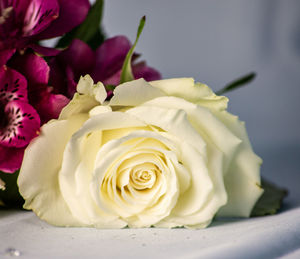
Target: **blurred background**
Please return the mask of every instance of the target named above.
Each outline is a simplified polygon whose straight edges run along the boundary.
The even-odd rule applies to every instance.
[[[256,79],[250,84],[238,90],[226,94],[230,99],[229,110],[245,121],[250,139],[256,152],[264,159],[263,174],[276,181],[288,187],[298,190],[300,179],[300,46],[300,0],[229,0],[225,1],[215,0],[191,0],[187,1],[177,0],[144,1],[136,0],[106,0],[104,11],[104,27],[108,37],[120,34],[126,35],[134,41],[139,20],[145,14],[147,18],[146,25],[136,49],[149,64],[159,70],[164,78],[177,77],[193,77],[198,81],[205,83],[216,91],[231,81],[249,72],[255,71],[257,75]],[[290,198],[300,199],[300,191],[291,194]]]
[[[300,16],[300,0],[251,0],[229,0],[225,1],[213,0],[191,0],[187,1],[177,0],[146,1],[134,0],[110,0],[105,2],[104,17],[104,27],[109,37],[119,34],[124,34],[134,41],[139,20],[145,14],[147,18],[146,25],[136,49],[149,64],[159,70],[164,78],[177,77],[193,77],[198,81],[205,83],[215,90],[219,89],[229,82],[253,70],[257,73],[256,79],[248,86],[227,94],[230,99],[229,108],[232,113],[236,114],[247,123],[247,127],[252,143],[257,147],[268,145],[300,145]]]

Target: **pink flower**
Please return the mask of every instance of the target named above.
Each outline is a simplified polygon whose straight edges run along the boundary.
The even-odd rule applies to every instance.
[[[0,65],[5,64],[10,57],[14,54],[17,49],[21,50],[27,47],[34,49],[37,52],[44,55],[54,55],[58,53],[57,50],[40,46],[34,43],[40,40],[56,37],[62,35],[81,23],[85,18],[89,10],[90,5],[88,0],[0,0]]]
[[[33,53],[28,53],[21,55],[16,53],[8,63],[10,67],[2,66],[0,69],[0,158],[0,171],[11,173],[19,169],[22,162],[24,150],[32,139],[37,136],[41,125],[49,120],[57,118],[62,108],[69,102],[68,98],[62,95],[52,93],[53,88],[48,86],[49,72],[49,66],[43,58]]]
[[[45,123],[51,119],[56,119],[59,115],[61,110],[69,101],[69,99],[63,95],[53,93],[53,87],[48,85],[50,69],[46,61],[41,57],[33,53],[28,52],[22,55],[16,53],[8,63],[8,65],[16,70],[22,74],[26,78],[28,85],[28,99],[30,104],[35,108],[39,115],[41,119],[42,124]]]
[[[50,72],[50,83],[54,86],[57,93],[61,93],[71,98],[76,90],[77,82],[81,75],[90,74],[95,82],[100,81],[107,85],[119,85],[120,79],[121,69],[126,56],[131,46],[131,44],[125,36],[118,36],[108,39],[94,51],[85,43],[77,39],[73,40],[69,47],[58,55],[53,58],[49,63],[51,69]],[[135,79],[143,78],[148,81],[156,80],[161,78],[160,73],[156,70],[147,66],[145,62],[133,62],[132,68]],[[107,94],[111,94],[110,90]]]
[[[0,69],[0,155],[0,171],[11,173],[20,168],[23,156],[24,149],[33,138],[38,134],[40,126],[40,119],[38,114],[34,108],[28,103],[27,92],[27,82],[23,75],[12,69],[2,66]]]

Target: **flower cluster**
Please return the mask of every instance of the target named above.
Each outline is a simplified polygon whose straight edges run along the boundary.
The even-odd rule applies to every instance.
[[[84,41],[74,36],[71,42],[64,48],[53,48],[41,46],[39,41],[65,35],[80,27],[89,16],[90,5],[88,0],[28,0],[24,1],[12,0],[0,0],[0,155],[0,172],[12,173],[19,169],[21,165],[25,148],[40,133],[40,126],[52,119],[56,119],[65,105],[69,102],[76,90],[76,86],[80,75],[88,73],[96,80],[100,80],[107,85],[115,85],[119,83],[122,65],[131,44],[125,36],[117,36],[98,43],[98,47],[94,50]],[[133,71],[136,78],[142,77],[148,80],[160,79],[160,74],[155,70],[146,66],[145,62],[138,62],[133,65]],[[99,28],[99,23],[94,25]]]
[[[179,227],[200,228],[207,227],[215,216],[226,216],[249,217],[256,203],[263,193],[260,175],[261,160],[253,151],[243,122],[227,111],[228,98],[215,93],[205,84],[197,83],[191,78],[179,78],[162,80],[158,71],[137,60],[139,56],[134,50],[144,26],[146,17],[141,18],[135,42],[131,44],[126,37],[121,35],[106,39],[100,27],[103,0],[97,0],[91,7],[88,0],[0,0],[0,178],[0,206],[4,200],[2,195],[10,186],[7,176],[15,177],[14,183],[25,201],[24,208],[33,210],[39,217],[54,225],[63,226],[82,226],[106,228],[139,227]],[[221,93],[247,83],[254,77],[253,73],[226,86]],[[40,45],[41,40],[52,38],[61,36],[54,48]]]

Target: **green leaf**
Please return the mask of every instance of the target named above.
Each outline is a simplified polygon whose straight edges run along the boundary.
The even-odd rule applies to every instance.
[[[137,33],[136,39],[133,45],[129,51],[128,52],[122,67],[122,70],[120,80],[120,84],[129,81],[134,80],[134,77],[132,72],[131,63],[132,58],[134,50],[136,46],[139,39],[141,33],[143,29],[145,24],[146,18],[147,17],[143,16],[140,21]]]
[[[247,84],[251,82],[256,76],[257,75],[253,72],[251,73],[246,75],[230,83],[220,90],[215,93],[218,95],[222,95],[227,92],[234,90]]]
[[[107,84],[109,85],[105,85],[106,90],[108,90],[113,91],[116,87],[117,86],[113,85]]]
[[[263,194],[256,204],[251,214],[252,217],[259,216],[272,215],[276,213],[281,207],[283,199],[287,196],[288,192],[287,190],[279,187],[275,185],[264,179],[262,179],[262,188],[264,189],[264,193]]]
[[[92,49],[96,49],[104,41],[105,37],[100,27],[101,23],[103,10],[104,0],[97,0],[92,7],[91,7],[87,16],[83,23],[78,26],[68,33],[63,36],[59,41],[56,46],[56,48],[65,48],[70,44],[73,39],[79,39],[83,41],[89,45]]]
[[[12,173],[5,173],[0,171],[0,177],[5,183],[5,190],[0,190],[0,200],[4,203],[5,207],[13,207],[22,208],[24,201],[19,192],[17,184],[17,179],[19,174],[19,170],[15,172],[11,174]]]

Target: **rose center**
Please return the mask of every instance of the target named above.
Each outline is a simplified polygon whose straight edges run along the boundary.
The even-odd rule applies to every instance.
[[[158,174],[160,173],[160,169],[155,165],[150,163],[143,163],[145,164],[135,166],[131,171],[130,174],[130,182],[131,186],[135,188],[137,190],[143,190],[152,188],[156,181],[157,175]]]

